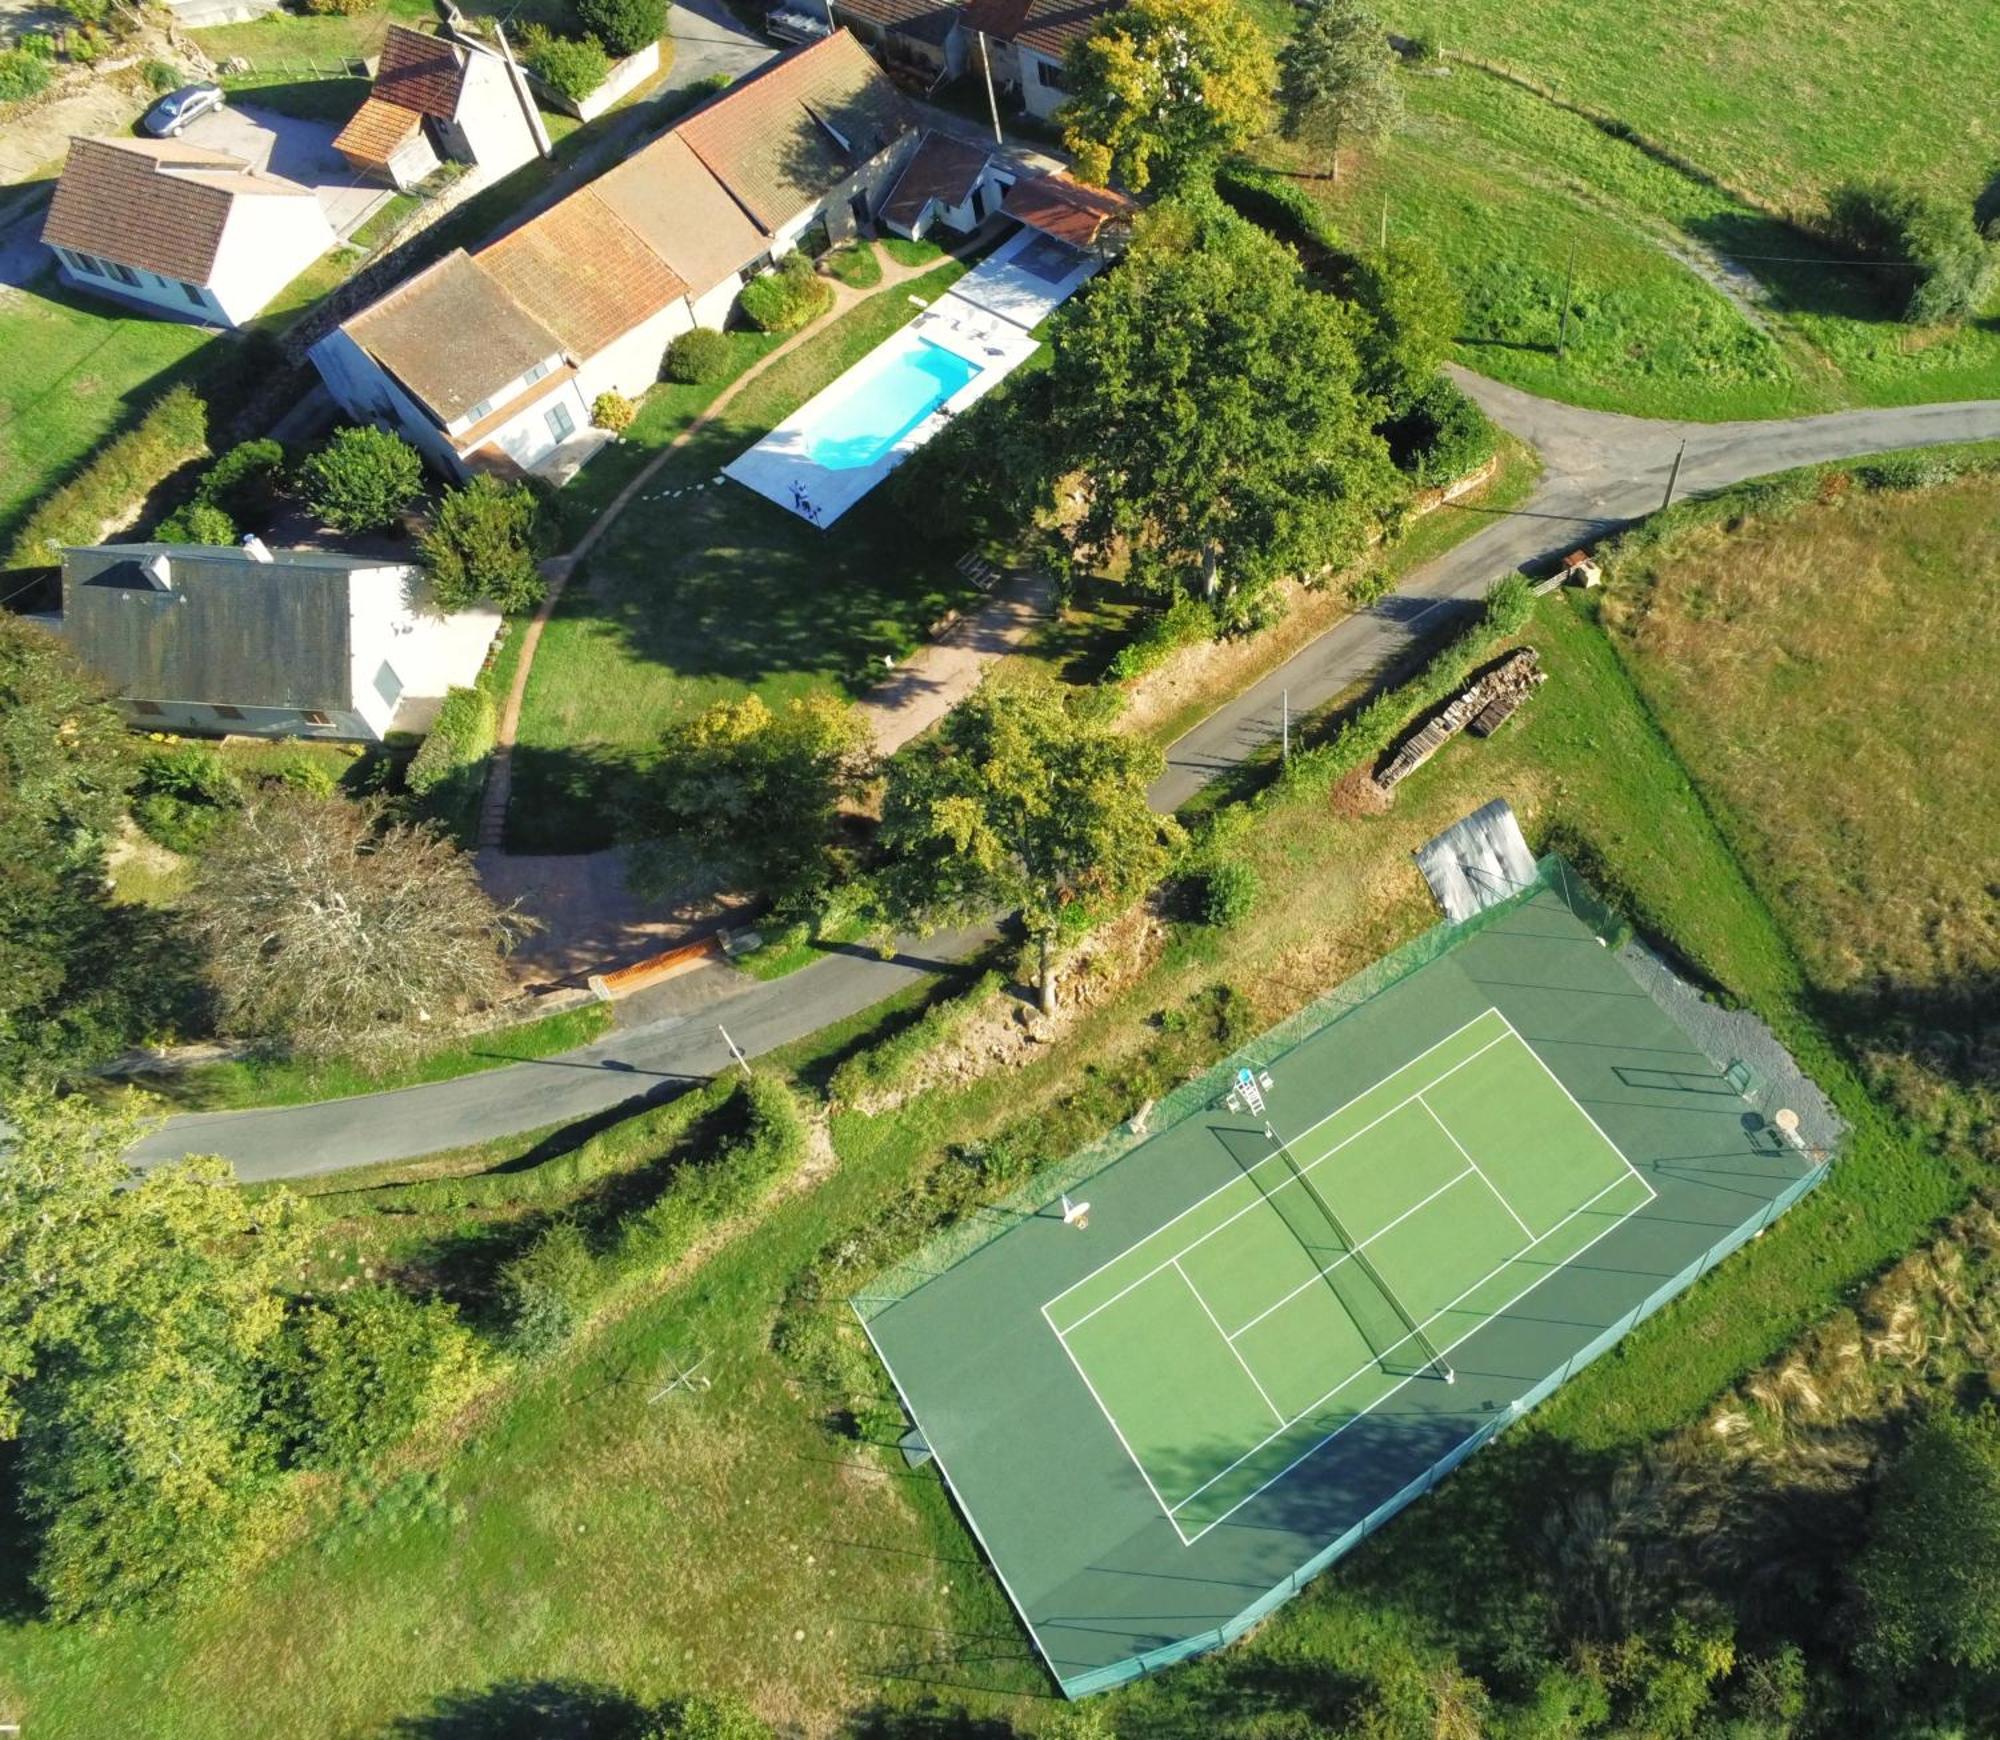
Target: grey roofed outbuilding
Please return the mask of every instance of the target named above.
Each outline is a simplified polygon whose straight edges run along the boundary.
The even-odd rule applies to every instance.
[[[351,573],[397,566],[389,561],[310,551],[274,551],[267,563],[235,548],[148,543],[65,549],[63,555],[63,633],[86,665],[119,694],[131,700],[314,710],[349,709],[354,701],[349,628]],[[147,572],[147,563],[165,556],[170,577],[164,588]]]

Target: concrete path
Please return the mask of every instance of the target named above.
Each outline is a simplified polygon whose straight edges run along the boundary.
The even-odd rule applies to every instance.
[[[889,755],[928,729],[978,687],[990,663],[1018,649],[1053,609],[1054,587],[1042,574],[1016,574],[939,638],[919,649],[857,704],[857,712],[867,721],[876,753]]]
[[[2000,401],[1857,412],[1758,424],[1673,424],[1575,410],[1462,373],[1459,380],[1498,421],[1537,447],[1547,470],[1532,500],[1405,579],[1400,592],[1337,626],[1171,746],[1168,771],[1153,791],[1156,807],[1176,807],[1215,775],[1271,742],[1279,729],[1279,691],[1289,688],[1294,709],[1303,712],[1378,669],[1435,622],[1433,613],[1476,600],[1494,580],[1522,564],[1556,554],[1657,509],[1681,441],[1688,443],[1678,486],[1690,493],[1814,462],[1903,447],[2000,439]],[[966,950],[979,933],[945,936],[885,963],[861,949],[838,953],[778,982],[762,985],[719,966],[677,993],[698,1006],[616,1034],[575,1054],[393,1093],[270,1111],[191,1115],[170,1120],[131,1152],[141,1166],[189,1152],[220,1153],[247,1179],[300,1176],[434,1151],[588,1116],[716,1072],[728,1062],[715,1023],[722,1021],[751,1057],[869,1007]]]

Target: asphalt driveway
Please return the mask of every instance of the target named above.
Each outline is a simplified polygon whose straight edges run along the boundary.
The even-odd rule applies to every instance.
[[[193,144],[232,154],[257,167],[312,189],[337,236],[344,238],[392,196],[392,189],[364,179],[332,148],[339,127],[335,123],[288,116],[249,105],[240,105],[232,99],[225,107],[193,122],[181,136]]]

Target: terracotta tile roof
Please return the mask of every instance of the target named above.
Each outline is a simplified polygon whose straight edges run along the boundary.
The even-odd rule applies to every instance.
[[[244,195],[314,197],[308,188],[252,168],[240,158],[178,141],[131,138],[74,138],[41,233],[42,240],[195,284],[207,283],[235,198]]]
[[[910,226],[920,218],[926,206],[934,200],[945,206],[957,206],[968,197],[991,159],[985,148],[934,132],[927,131],[883,205],[880,216],[887,222]]]
[[[1060,173],[1021,180],[1009,189],[1003,201],[1003,211],[1030,227],[1077,247],[1090,246],[1107,225],[1127,221],[1137,206],[1123,194],[1085,186]]]
[[[745,80],[674,129],[699,158],[763,228],[773,232],[914,126],[910,107],[854,36],[844,29],[792,53]]]
[[[767,250],[769,240],[701,162],[678,133],[670,132],[592,183],[592,191],[699,297]]]
[[[475,256],[477,262],[520,305],[552,331],[571,355],[588,358],[686,293],[688,286],[640,238],[594,190],[586,186]]]
[[[446,39],[391,23],[385,38],[375,77],[374,95],[416,113],[442,120],[453,119],[461,92],[465,62],[462,50]]]
[[[444,423],[449,423],[564,348],[554,333],[514,300],[498,280],[463,250],[457,250],[345,323],[341,329]]]
[[[333,141],[334,148],[351,161],[369,165],[386,165],[399,148],[421,128],[422,116],[415,111],[371,94],[361,105]]]
[[[1090,34],[1103,16],[1115,9],[1117,0],[968,0],[962,17],[965,26],[997,41],[1019,43],[1055,60],[1063,59],[1072,43]]]
[[[961,9],[955,0],[832,0],[836,16],[850,17],[872,27],[943,47],[961,20]]]

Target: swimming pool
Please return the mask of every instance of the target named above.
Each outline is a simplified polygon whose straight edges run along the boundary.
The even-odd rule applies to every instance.
[[[824,410],[807,451],[814,463],[828,470],[850,470],[872,465],[889,453],[902,438],[981,373],[979,366],[961,355],[922,339],[858,381],[852,392]]]

